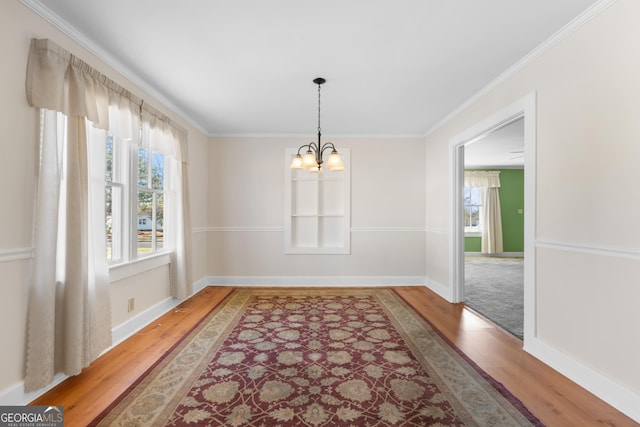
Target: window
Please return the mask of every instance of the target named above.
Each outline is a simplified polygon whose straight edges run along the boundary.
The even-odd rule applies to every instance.
[[[104,177],[105,185],[105,228],[107,261],[112,265],[123,263],[162,252],[166,248],[165,239],[165,214],[166,210],[168,170],[167,165],[168,158],[164,154],[131,144],[130,140],[109,134],[104,137],[107,141],[92,141],[92,143],[103,143],[105,169]]]
[[[481,223],[480,219],[482,208],[483,192],[483,188],[480,187],[464,186],[464,216],[465,232],[481,232]]]
[[[138,177],[137,192],[137,215],[138,221],[136,247],[137,256],[143,256],[152,254],[162,250],[164,246],[163,224],[164,218],[165,184],[165,156],[140,147],[137,152]]]
[[[118,155],[121,155],[121,151],[120,144],[114,144],[114,136],[108,135],[106,139],[105,198],[105,220],[106,246],[107,262],[116,262],[121,260],[123,256],[123,242],[124,238],[122,218],[124,213],[122,192],[125,186],[122,168],[124,162],[119,159]]]

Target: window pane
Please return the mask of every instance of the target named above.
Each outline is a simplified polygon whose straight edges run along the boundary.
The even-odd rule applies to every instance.
[[[148,150],[143,148],[139,148],[138,153],[138,188],[148,188],[149,166],[149,155]]]
[[[117,261],[122,259],[122,245],[123,239],[122,216],[122,190],[120,187],[107,185],[105,197],[105,222],[107,249],[107,260],[110,262]]]
[[[106,141],[106,166],[105,181],[108,183],[113,181],[113,137],[109,134]]]
[[[158,190],[164,190],[164,170],[165,166],[164,159],[164,155],[157,153],[152,153],[152,188]]]
[[[470,204],[475,205],[481,205],[482,203],[482,192],[481,188],[476,187],[472,187],[471,189],[470,187]]]
[[[106,251],[107,261],[109,262],[113,260],[113,243],[112,245],[113,237],[112,239],[113,234],[112,225],[113,219],[112,186],[106,186],[105,193],[105,198],[106,202],[105,207],[105,224],[106,246]]]
[[[479,207],[477,206],[471,206],[470,209],[470,226],[473,227],[478,227],[479,225]]]
[[[156,194],[156,229],[155,233],[156,239],[156,250],[160,250],[164,248],[164,231],[163,227],[164,221],[164,194]]]
[[[153,252],[152,243],[152,235],[153,229],[152,225],[153,211],[153,193],[148,191],[138,191],[138,198],[137,223],[137,255],[144,255]]]

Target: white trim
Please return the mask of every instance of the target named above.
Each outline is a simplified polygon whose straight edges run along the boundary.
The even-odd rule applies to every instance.
[[[203,278],[194,283],[194,291],[192,295],[182,300],[169,297],[117,326],[112,328],[112,345],[101,354],[104,354],[137,332],[194,295],[204,288],[206,285],[207,278]],[[59,373],[56,374],[52,383],[42,389],[28,393],[24,391],[24,381],[21,381],[3,390],[0,390],[0,406],[13,405],[25,405],[47,392],[69,377],[65,374]]]
[[[212,227],[201,227],[197,229],[193,229],[193,232],[284,232],[284,227],[268,227],[246,226],[214,226]],[[355,232],[423,232],[444,233],[448,233],[448,231],[434,230],[428,230],[423,227],[356,227],[350,227],[350,231]]]
[[[463,256],[464,240],[462,202],[462,188],[464,169],[464,146],[480,139],[492,132],[520,118],[524,117],[524,139],[525,161],[524,178],[525,198],[524,253],[526,254],[524,262],[524,342],[536,336],[536,281],[535,277],[536,195],[536,93],[532,92],[526,96],[484,119],[449,140],[449,154],[450,168],[449,189],[451,197],[449,217],[451,229],[449,251],[450,285],[453,299],[448,301],[455,302],[464,301],[464,261]]]
[[[444,235],[448,235],[449,233],[449,231],[445,229],[440,229],[426,228],[425,231],[426,233]]]
[[[213,226],[204,228],[204,231],[209,232],[283,232],[285,228],[281,227],[269,227],[247,226]]]
[[[241,133],[217,134],[196,122],[187,114],[175,105],[163,92],[148,84],[146,80],[141,77],[94,42],[78,31],[44,5],[41,0],[20,0],[20,2],[89,51],[147,93],[181,116],[184,120],[209,137],[294,137],[307,138],[309,134],[253,133]],[[600,0],[592,5],[528,54],[513,65],[499,76],[438,122],[423,134],[396,134],[374,135],[364,134],[360,135],[346,134],[331,135],[335,138],[414,138],[427,136],[434,132],[448,121],[489,92],[506,81],[596,16],[613,4],[617,0]]]
[[[418,276],[350,276],[336,277],[314,276],[294,277],[296,276],[211,276],[204,279],[210,286],[239,286],[310,287],[367,287],[390,286],[425,286],[425,278]]]
[[[55,387],[68,377],[60,372],[54,376],[52,383],[42,389],[30,392],[24,392],[24,381],[21,381],[0,391],[0,406],[22,406],[26,405],[38,397]]]
[[[593,18],[613,4],[617,0],[600,0],[592,5],[571,21],[549,38],[513,65],[491,82],[473,95],[466,101],[435,124],[426,132],[424,136],[428,136],[433,133],[461,112],[476,102],[488,93],[508,80],[527,66],[581,27],[593,19]]]
[[[173,309],[183,301],[170,297],[169,297],[162,301],[134,316],[112,329],[112,346],[105,350],[103,354],[133,335],[146,326],[150,324],[163,315]]]
[[[284,150],[284,222],[283,250],[285,254],[351,254],[351,185],[350,148],[334,147],[339,152],[344,164],[344,171],[335,173],[310,173],[304,170],[293,170],[289,167],[293,157],[300,151],[294,147],[289,147]],[[326,192],[325,185],[338,185],[342,191]],[[304,187],[304,192],[310,192],[306,197],[299,197]],[[325,220],[330,218],[335,222],[330,225]],[[324,210],[326,206],[330,206],[328,210]]]
[[[636,249],[609,247],[594,245],[590,245],[579,243],[567,243],[552,241],[537,240],[536,243],[536,248],[540,248],[579,253],[612,257],[633,259],[634,260],[640,260],[640,250]]]
[[[167,253],[162,253],[153,256],[137,259],[127,263],[110,266],[109,271],[109,279],[111,283],[154,269],[170,264],[170,255]]]
[[[441,297],[447,301],[451,302],[453,299],[453,289],[442,284],[436,281],[426,278],[426,287],[437,294]]]
[[[624,387],[578,361],[539,340],[536,336],[524,342],[524,350],[548,365],[623,413],[636,421],[640,423],[640,395]]]
[[[123,76],[163,105],[171,110],[192,126],[207,136],[209,133],[205,128],[195,121],[184,111],[180,108],[161,91],[149,84],[147,80],[141,77],[129,67],[105,50],[98,44],[86,36],[70,25],[47,7],[39,0],[20,0],[21,3],[30,9],[80,45]]]
[[[207,134],[210,138],[278,138],[280,139],[285,138],[300,139],[304,141],[310,138],[312,139],[315,137],[307,133],[267,133],[212,133]],[[410,139],[424,139],[424,133],[408,134],[363,134],[359,133],[349,134],[336,134],[326,135],[323,133],[323,137],[327,139]]]
[[[524,252],[502,252],[490,254],[479,252],[465,252],[464,254],[465,256],[484,257],[490,258],[491,257],[515,257],[513,258],[520,257],[524,257]]]
[[[351,227],[351,232],[419,232],[423,233],[426,231],[424,227]]]
[[[462,197],[464,186],[464,143],[467,138],[473,138],[473,135],[468,136],[466,135],[454,138],[450,140],[449,158],[450,168],[449,190],[450,200],[449,225],[450,232],[449,257],[449,285],[451,298],[447,301],[455,303],[464,301],[464,256],[463,252],[464,248],[464,219],[463,212],[464,206]]]
[[[200,233],[207,232],[209,231],[208,227],[195,227],[190,231],[193,233]]]
[[[203,289],[208,286],[210,286],[209,279],[208,277],[204,277],[196,281],[193,285],[193,294],[195,294],[199,292]]]
[[[0,262],[8,262],[22,260],[28,260],[33,258],[34,248],[18,248],[16,249],[4,250],[0,251]]]

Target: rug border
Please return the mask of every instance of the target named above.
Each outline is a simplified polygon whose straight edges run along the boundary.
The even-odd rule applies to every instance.
[[[530,411],[523,402],[507,389],[504,385],[489,374],[458,347],[447,337],[429,320],[417,310],[413,306],[410,301],[405,298],[393,287],[389,288],[402,300],[406,303],[407,306],[432,328],[443,341],[450,347],[486,381],[500,394],[531,423],[536,427],[545,427],[545,424]]]
[[[204,324],[204,321],[221,308],[231,296],[239,290],[235,288],[230,292],[205,314],[172,345],[148,368],[132,383],[110,404],[94,418],[91,422],[87,424],[87,427],[94,427],[99,425],[108,415],[112,411],[121,403],[125,400],[130,393],[138,386],[178,347],[199,327]]]
[[[535,427],[545,427],[545,424],[530,411],[523,402],[512,393],[500,382],[491,376],[448,338],[429,320],[413,306],[409,300],[404,297],[398,292],[397,287],[391,286],[387,287],[374,287],[378,290],[386,289],[392,291],[394,295],[404,302],[420,319],[428,324],[443,342],[457,354],[478,374],[524,417]],[[230,298],[240,290],[235,288],[204,315],[171,346],[165,351],[161,357],[148,368],[132,383],[107,407],[86,426],[95,427],[101,422],[139,385],[178,347],[215,312],[220,310]],[[321,289],[338,289],[345,290],[349,287],[334,287]],[[302,287],[298,289],[308,290],[317,288]],[[291,291],[297,288],[282,288]],[[369,288],[356,288],[362,291]],[[263,289],[259,287],[252,287],[258,289]]]

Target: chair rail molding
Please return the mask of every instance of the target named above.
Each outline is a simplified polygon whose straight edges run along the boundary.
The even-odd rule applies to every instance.
[[[6,250],[0,250],[0,262],[7,262],[23,260],[29,260],[33,258],[34,248],[30,247],[24,248],[18,248]]]

